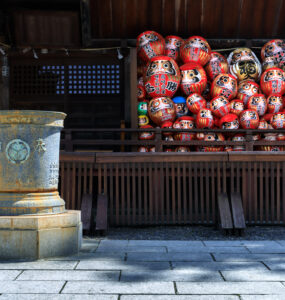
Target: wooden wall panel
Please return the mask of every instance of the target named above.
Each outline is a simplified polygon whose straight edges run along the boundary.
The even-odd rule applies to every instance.
[[[285,37],[285,20],[283,17],[285,13],[285,0],[177,0],[89,0],[92,32],[92,39],[105,38],[136,38],[138,34],[146,30],[154,30],[165,36],[172,34],[179,35],[186,39],[192,35],[201,35],[207,38],[258,38]]]

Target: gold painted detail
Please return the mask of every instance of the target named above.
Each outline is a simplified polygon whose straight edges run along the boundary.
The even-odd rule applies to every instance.
[[[29,158],[30,154],[30,148],[28,144],[24,141],[20,139],[14,139],[9,142],[6,147],[6,156],[9,161],[14,164],[21,164],[23,163]]]
[[[46,150],[46,145],[43,139],[41,138],[37,139],[36,142],[35,151],[38,151],[39,155],[41,152],[45,152]]]

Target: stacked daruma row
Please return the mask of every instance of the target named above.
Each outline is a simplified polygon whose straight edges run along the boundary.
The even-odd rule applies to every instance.
[[[139,105],[138,103],[139,124],[141,128],[152,128],[157,125],[163,128],[193,129],[191,128],[256,129],[285,128],[285,114],[283,110],[283,95],[285,91],[285,75],[282,69],[275,67],[267,68],[261,76],[262,67],[258,59],[249,48],[238,48],[229,55],[227,59],[219,53],[211,51],[209,44],[204,38],[197,36],[190,37],[185,41],[178,37],[170,36],[165,39],[157,33],[148,31],[140,35],[137,42],[139,59],[144,63],[139,66],[142,77],[139,78],[138,91]],[[244,134],[197,134],[186,132],[181,132],[173,135],[164,131],[164,138],[169,141],[174,140],[187,141],[195,139],[210,141],[223,141],[227,139],[238,141],[244,140]],[[215,146],[195,148],[199,151],[220,151],[243,150],[243,146],[228,147]],[[264,139],[278,140],[283,139],[283,135],[265,134]],[[154,134],[149,132],[140,133],[140,139],[154,139]],[[262,147],[258,150],[284,150],[280,147]],[[176,147],[175,151],[190,151],[190,147]],[[139,151],[145,151],[154,150],[142,146]],[[261,135],[256,135],[254,139],[261,139]],[[173,151],[169,147],[165,151]],[[261,90],[258,83],[260,80]],[[268,47],[267,43],[264,47]]]

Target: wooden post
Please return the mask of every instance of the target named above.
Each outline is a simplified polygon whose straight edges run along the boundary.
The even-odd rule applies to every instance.
[[[3,110],[8,110],[9,108],[9,70],[8,59],[6,55],[3,55],[1,60],[2,60],[1,76],[0,85],[0,109]]]
[[[157,127],[155,129],[155,152],[161,152],[163,151],[162,142],[161,144],[162,139],[161,128]]]
[[[246,143],[246,151],[253,151],[253,143],[254,145],[253,137],[251,132],[246,132],[246,137],[245,135]]]

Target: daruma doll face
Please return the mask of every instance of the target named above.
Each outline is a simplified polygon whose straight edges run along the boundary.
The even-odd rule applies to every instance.
[[[204,68],[210,80],[213,81],[217,75],[225,73],[228,73],[228,63],[225,57],[219,53],[217,52],[212,52],[210,58],[210,59]]]
[[[211,86],[211,95],[213,98],[221,95],[225,97],[229,100],[233,99],[237,94],[237,82],[235,78],[231,75],[229,74],[219,74],[214,80]]]
[[[271,119],[270,124],[274,127],[272,128],[279,129],[284,129],[285,127],[285,113],[281,112],[274,114]]]
[[[212,128],[214,125],[214,119],[210,109],[204,108],[202,109],[201,109],[197,115],[197,116],[196,120],[197,128]]]
[[[210,104],[210,108],[212,112],[215,116],[219,118],[222,117],[230,112],[230,104],[228,100],[223,96],[218,96],[211,100]]]
[[[276,93],[284,94],[285,90],[285,75],[284,71],[278,68],[272,68],[265,70],[262,75],[260,81],[261,88],[263,92],[267,95],[273,94]]]
[[[249,80],[241,82],[238,86],[238,90],[237,97],[238,98],[243,101],[244,105],[247,105],[249,98],[254,95],[258,93],[259,93],[259,88],[258,84],[253,81]]]
[[[167,36],[165,39],[165,55],[170,57],[175,60],[177,60],[179,57],[179,52],[180,48],[183,43],[183,39],[177,36]]]
[[[267,109],[267,105],[265,96],[262,94],[257,94],[255,95],[250,97],[248,103],[247,107],[250,109],[255,110],[256,110],[259,116],[263,116],[265,113]]]
[[[267,112],[270,113],[276,113],[280,111],[283,107],[283,100],[281,95],[279,94],[272,94],[268,96],[267,101]]]
[[[259,124],[259,118],[258,114],[255,110],[251,110],[250,109],[243,111],[240,116],[240,123],[242,127],[242,128],[247,129],[254,129],[258,128]]]
[[[151,100],[148,107],[148,112],[151,119],[155,124],[160,125],[164,122],[167,121],[174,121],[176,115],[173,101],[170,98],[166,97],[159,97]]]
[[[207,103],[205,99],[199,94],[198,93],[194,93],[190,95],[189,95],[186,100],[187,106],[192,113],[197,114],[201,108],[206,108]]]

